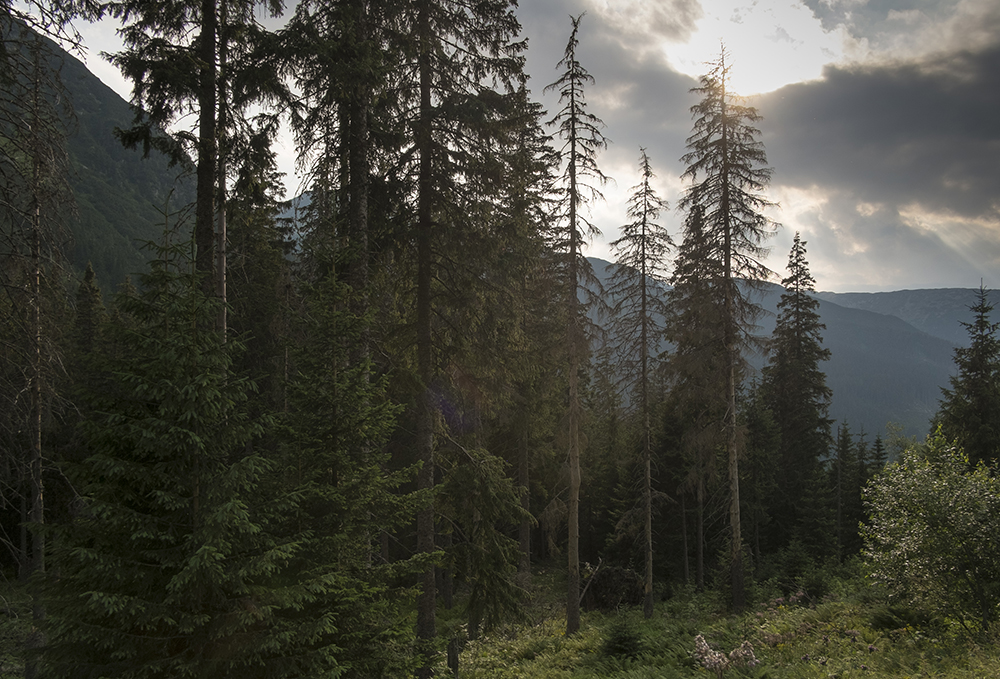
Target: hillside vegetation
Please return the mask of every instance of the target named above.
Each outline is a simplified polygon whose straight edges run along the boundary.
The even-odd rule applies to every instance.
[[[821,679],[926,677],[971,679],[997,676],[1000,671],[1000,648],[995,637],[971,638],[961,627],[938,620],[919,610],[888,605],[863,579],[856,561],[842,568],[813,572],[811,585],[828,592],[816,597],[801,589],[787,596],[775,585],[762,585],[755,593],[755,602],[744,615],[731,616],[717,593],[684,589],[658,603],[655,617],[646,621],[638,607],[623,607],[609,612],[587,611],[581,633],[569,639],[564,634],[564,624],[549,589],[562,590],[551,572],[538,578],[530,624],[508,627],[466,645],[461,656],[460,676],[466,679],[559,679],[578,678],[667,679],[687,677],[750,677],[778,679]],[[727,656],[746,641],[753,648],[754,665]],[[713,652],[727,655],[725,662],[717,655],[699,656],[696,651],[700,635]]]

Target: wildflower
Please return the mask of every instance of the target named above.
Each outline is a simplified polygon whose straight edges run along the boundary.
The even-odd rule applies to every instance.
[[[878,649],[873,644],[869,644],[868,647],[869,654],[877,651]]]
[[[694,653],[695,657],[703,667],[715,673],[717,677],[721,677],[729,662],[725,655],[710,648],[702,635],[698,635],[695,639],[695,649]]]
[[[744,640],[739,647],[730,652],[728,660],[732,663],[745,665],[749,667],[755,667],[759,662],[755,656],[753,647],[750,641]]]
[[[731,665],[744,665],[748,667],[753,667],[760,663],[755,656],[751,642],[745,641],[738,647],[732,650],[728,657],[724,654],[710,648],[702,635],[698,635],[695,639],[695,647],[694,656],[703,667],[713,672],[721,679],[725,670]]]

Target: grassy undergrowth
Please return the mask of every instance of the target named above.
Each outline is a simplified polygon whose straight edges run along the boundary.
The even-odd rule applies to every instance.
[[[822,601],[810,601],[805,597],[771,598],[751,606],[740,616],[726,615],[718,594],[685,591],[658,603],[653,618],[645,621],[639,608],[627,608],[613,613],[585,612],[581,632],[566,638],[564,617],[541,589],[550,584],[544,575],[536,578],[535,593],[541,593],[542,604],[534,603],[532,623],[510,627],[467,643],[460,658],[462,679],[555,679],[572,678],[671,679],[677,677],[746,677],[780,679],[914,678],[973,679],[1000,677],[1000,650],[997,636],[975,638],[959,626],[912,611],[890,607],[874,599],[861,578],[842,584]],[[734,663],[711,670],[695,657],[696,636],[701,635],[712,650],[728,654],[747,640],[752,645],[757,664]]]
[[[23,652],[25,641],[32,628],[32,618],[31,601],[24,586],[7,579],[0,573],[0,679],[4,679],[23,676],[24,672]]]
[[[888,678],[983,679],[1000,677],[1000,636],[976,637],[960,626],[917,611],[890,607],[874,598],[860,576],[841,583],[823,601],[811,601],[806,597],[764,597],[758,589],[758,601],[740,616],[728,615],[719,593],[685,590],[657,603],[653,618],[645,621],[639,608],[624,608],[612,613],[585,612],[580,633],[566,637],[562,603],[565,582],[559,569],[535,572],[528,623],[507,627],[465,643],[460,656],[460,676],[464,679],[626,679],[727,678],[811,679]],[[22,586],[0,581],[0,679],[23,676],[22,644],[31,627],[30,601]],[[705,667],[695,654],[696,639],[700,634],[711,649],[727,654],[749,640],[758,663],[752,666],[735,663],[716,672]],[[451,676],[443,658],[437,676]],[[454,629],[463,627],[456,619]]]

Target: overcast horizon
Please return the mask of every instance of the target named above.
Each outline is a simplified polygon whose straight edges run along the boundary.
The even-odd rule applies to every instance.
[[[528,44],[527,67],[531,92],[552,113],[558,101],[542,89],[559,76],[555,68],[568,40],[571,16],[587,12],[580,27],[578,59],[596,80],[586,93],[589,111],[603,120],[610,145],[598,158],[602,170],[616,181],[605,188],[606,202],[592,206],[593,221],[604,233],[585,254],[612,261],[608,245],[625,219],[625,200],[638,180],[639,147],[646,148],[657,176],[655,187],[673,208],[683,191],[681,158],[693,122],[689,111],[696,98],[690,91],[724,42],[734,65],[732,87],[761,112],[760,130],[774,174],[767,197],[781,205],[770,215],[781,224],[767,263],[781,280],[795,231],[807,242],[808,260],[819,291],[863,292],[950,287],[1000,287],[1000,4],[992,0],[809,0],[802,2],[708,0],[523,0],[517,11]],[[128,89],[113,69],[95,53],[115,49],[112,23],[97,27],[81,26],[90,51],[88,67],[127,99]],[[682,216],[671,208],[661,221],[678,240]],[[279,150],[283,172],[293,173],[293,150],[285,140]],[[289,177],[289,192],[298,190],[296,179]]]

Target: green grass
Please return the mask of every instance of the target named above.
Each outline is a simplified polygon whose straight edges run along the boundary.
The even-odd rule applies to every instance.
[[[552,605],[551,578],[544,575],[534,578],[541,608],[532,603],[533,624],[509,627],[467,644],[461,654],[461,678],[466,679],[658,678],[699,677],[711,679],[716,673],[705,668],[694,657],[695,637],[701,633],[713,650],[728,653],[746,640],[752,644],[758,664],[754,667],[730,666],[717,676],[780,679],[918,678],[964,679],[1000,677],[1000,648],[997,637],[974,639],[962,627],[913,611],[890,608],[874,599],[861,578],[839,583],[835,593],[818,602],[799,601],[795,603],[776,598],[754,605],[741,616],[726,615],[718,594],[686,591],[657,604],[653,619],[645,620],[637,608],[609,614],[585,612],[580,633],[565,637],[565,620],[560,609]]]

